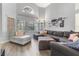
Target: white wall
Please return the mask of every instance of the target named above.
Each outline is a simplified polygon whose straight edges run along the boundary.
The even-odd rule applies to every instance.
[[[2,31],[2,4],[0,2],[0,34]]]
[[[51,27],[46,27],[50,30],[61,31],[66,31],[75,30],[75,5],[71,3],[54,3],[56,4],[53,3],[51,4],[46,8],[46,12],[45,19],[48,20],[54,19],[60,17],[67,17],[65,20],[64,27],[61,27],[63,28],[53,26]]]
[[[0,2],[0,41],[2,38],[2,4]]]
[[[39,7],[39,12],[38,10],[39,14],[39,18],[41,19],[45,19],[45,8],[43,8]]]
[[[75,15],[75,31],[78,32],[79,32],[79,3],[78,3],[76,4],[75,5],[75,12],[76,10]]]
[[[7,34],[8,36],[7,29],[7,18],[8,16],[12,17],[16,19],[16,4],[14,3],[3,3],[2,6],[2,37],[0,41],[8,41],[8,37]]]

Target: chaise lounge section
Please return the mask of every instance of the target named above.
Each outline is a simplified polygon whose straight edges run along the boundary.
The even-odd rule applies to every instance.
[[[64,43],[62,44],[59,42],[50,42],[50,44],[51,56],[79,56],[79,49],[71,48],[67,47]]]

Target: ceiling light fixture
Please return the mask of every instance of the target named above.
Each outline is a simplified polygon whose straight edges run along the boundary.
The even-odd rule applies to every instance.
[[[22,12],[34,14],[34,13],[33,9],[29,6],[25,6],[22,11]]]

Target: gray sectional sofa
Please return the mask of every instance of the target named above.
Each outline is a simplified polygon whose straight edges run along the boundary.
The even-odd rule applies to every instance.
[[[50,46],[51,56],[79,56],[79,49],[67,47],[66,45],[62,44],[59,43],[61,42],[50,42]]]

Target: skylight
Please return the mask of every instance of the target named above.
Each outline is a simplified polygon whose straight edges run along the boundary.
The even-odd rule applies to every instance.
[[[49,3],[35,3],[37,6],[45,8],[46,7],[51,4]]]

